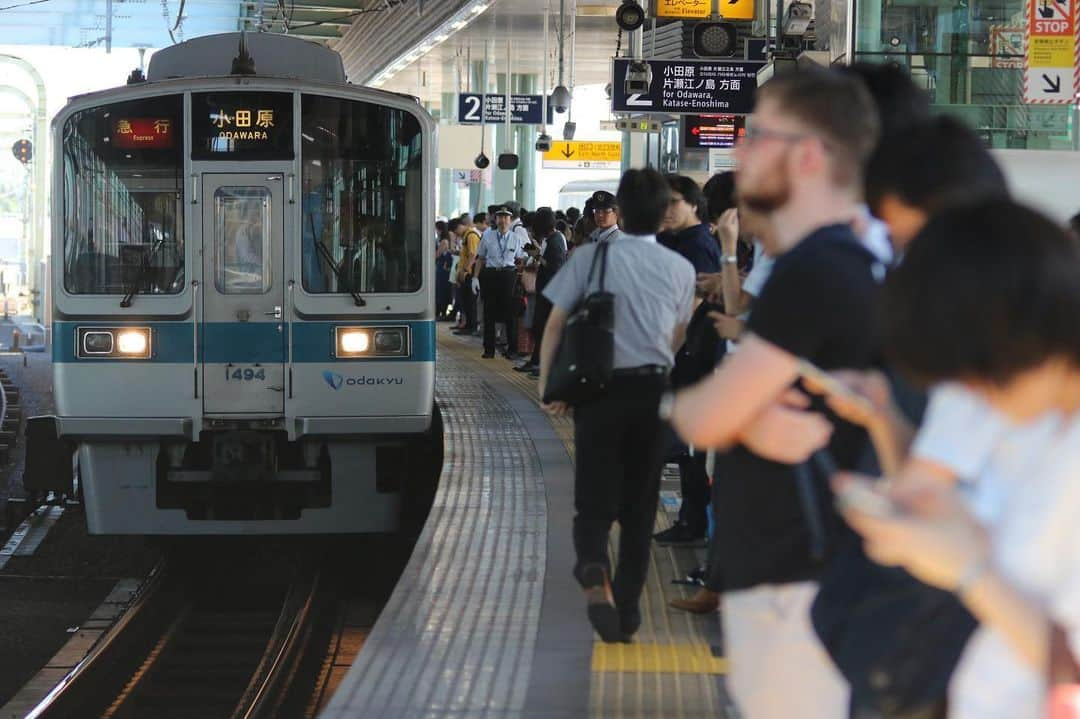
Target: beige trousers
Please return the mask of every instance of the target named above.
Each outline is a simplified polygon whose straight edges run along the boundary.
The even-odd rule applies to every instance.
[[[817,592],[817,584],[812,581],[779,585],[767,585],[724,593],[722,612],[725,653],[729,661],[727,686],[740,712],[741,719],[845,719],[848,715],[849,691],[847,684],[831,662],[813,630],[809,614],[811,604]]]

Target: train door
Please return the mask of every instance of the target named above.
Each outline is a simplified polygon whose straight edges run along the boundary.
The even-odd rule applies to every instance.
[[[282,174],[203,174],[203,237],[202,348],[204,413],[209,416],[281,416],[284,412],[285,384],[284,262],[283,241],[284,210]]]

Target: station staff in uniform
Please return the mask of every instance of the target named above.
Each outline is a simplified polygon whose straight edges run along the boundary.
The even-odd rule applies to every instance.
[[[476,261],[484,310],[483,315],[483,358],[493,358],[495,351],[495,321],[502,321],[506,324],[507,358],[516,357],[517,339],[517,308],[513,306],[513,292],[517,271],[516,263],[527,258],[524,245],[529,241],[511,229],[512,213],[506,206],[495,207],[496,227],[485,232],[481,240]]]
[[[620,238],[623,234],[618,225],[619,216],[617,210],[616,197],[609,192],[601,190],[594,193],[591,198],[591,202],[596,229],[592,232],[589,238],[589,242],[597,242],[614,240]]]
[[[665,436],[657,411],[674,359],[674,350],[681,345],[693,310],[695,274],[691,262],[658,244],[655,237],[671,200],[667,180],[653,169],[627,171],[620,184],[617,199],[623,234],[608,243],[605,290],[614,294],[614,378],[605,396],[574,407],[575,437],[575,497],[574,542],[577,558],[574,573],[586,593],[590,621],[605,642],[628,641],[641,624],[639,603],[649,565],[651,536],[658,500]],[[588,274],[599,242],[580,246],[543,291],[554,306],[547,322],[541,352],[540,395],[544,390],[569,315],[588,292],[597,291],[598,279],[588,288]],[[621,524],[617,567],[612,579],[607,549],[612,522]],[[563,403],[555,402],[543,406],[548,413],[565,414],[569,408]],[[613,216],[605,229],[619,232]],[[613,201],[601,198],[600,204],[611,208]],[[595,215],[607,221],[607,212]]]

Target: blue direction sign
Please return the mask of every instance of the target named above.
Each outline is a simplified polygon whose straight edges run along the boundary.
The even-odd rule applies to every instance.
[[[755,61],[686,60],[646,60],[652,72],[648,92],[626,93],[625,82],[630,59],[614,59],[612,105],[613,112],[681,114],[748,114],[752,111],[757,71],[766,63]]]
[[[505,94],[490,94],[483,96],[477,93],[460,93],[458,99],[458,122],[462,124],[477,124],[481,123],[496,124],[505,123]],[[513,94],[511,98],[512,111],[511,116],[511,124],[538,125],[545,124],[542,111],[543,97],[539,95],[521,95]],[[553,108],[549,101],[547,124],[553,123]]]

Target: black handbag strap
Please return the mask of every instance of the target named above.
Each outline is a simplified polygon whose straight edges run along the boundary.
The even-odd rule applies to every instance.
[[[607,262],[607,254],[609,242],[604,241],[599,243],[599,246],[592,260],[587,280],[586,291],[591,287],[593,278],[598,260],[600,265],[599,292],[604,292],[604,288]]]

